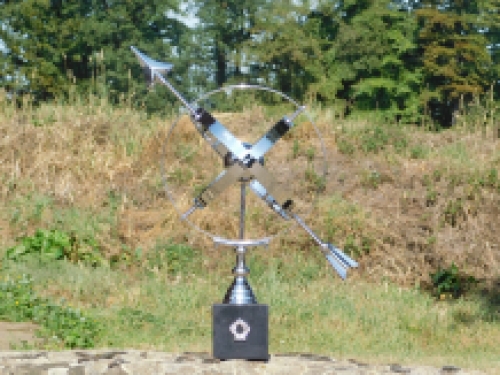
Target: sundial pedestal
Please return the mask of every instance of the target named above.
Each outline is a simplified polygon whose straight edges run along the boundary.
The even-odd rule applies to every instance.
[[[223,360],[234,359],[259,360],[267,361],[269,357],[268,342],[268,305],[258,304],[247,278],[249,270],[245,263],[246,247],[259,245],[250,241],[247,245],[241,243],[235,247],[236,259],[236,265],[233,269],[234,279],[226,293],[222,304],[214,304],[212,310],[213,323],[212,341],[213,357]],[[243,241],[245,229],[246,195],[246,181],[241,179],[240,236]]]
[[[331,243],[322,240],[300,217],[291,191],[283,183],[279,183],[272,170],[264,165],[264,157],[295,125],[294,120],[306,109],[288,96],[278,91],[260,86],[243,84],[226,86],[210,92],[191,103],[173,87],[164,75],[173,69],[171,64],[152,59],[135,48],[130,47],[138,59],[146,74],[146,79],[150,85],[157,83],[164,85],[172,92],[188,111],[194,128],[206,143],[223,161],[225,169],[201,191],[197,193],[192,206],[186,211],[182,207],[181,219],[191,224],[200,231],[211,236],[216,244],[236,248],[237,263],[233,271],[235,277],[222,303],[213,305],[213,356],[220,359],[235,359],[268,360],[268,306],[258,304],[246,277],[249,271],[245,264],[245,253],[247,248],[253,246],[267,245],[273,236],[252,240],[246,240],[244,235],[245,223],[245,196],[247,188],[281,220],[294,221],[319,245],[319,249],[340,277],[345,280],[349,269],[358,267],[358,263],[348,255]],[[293,107],[293,114],[284,116],[272,125],[253,145],[243,142],[209,112],[198,103],[218,93],[223,93],[227,96],[237,90],[258,90],[263,93],[274,94]],[[190,215],[216,202],[226,189],[237,182],[241,182],[240,235],[238,240],[225,239],[206,232],[189,221]],[[323,158],[325,161],[325,149],[319,132],[314,125],[314,121],[307,115],[308,123],[314,127],[323,151]],[[180,208],[167,185],[167,179],[164,174],[165,187],[169,197],[180,213]],[[292,169],[287,160],[281,167],[283,171]],[[175,122],[167,138],[168,142],[177,122]],[[326,178],[326,163],[324,163],[323,178]]]
[[[268,330],[269,312],[268,305],[258,304],[253,292],[246,278],[249,271],[245,264],[245,246],[239,246],[235,249],[237,256],[237,265],[233,270],[234,280],[227,291],[222,304],[214,304],[212,310],[212,349],[214,357],[223,360],[234,359],[257,360],[265,361],[269,360]]]

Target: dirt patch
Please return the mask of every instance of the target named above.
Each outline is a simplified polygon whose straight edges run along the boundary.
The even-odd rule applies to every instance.
[[[18,347],[24,345],[32,345],[36,343],[37,339],[35,332],[39,327],[33,323],[21,322],[0,322],[0,351],[11,350],[13,346]]]

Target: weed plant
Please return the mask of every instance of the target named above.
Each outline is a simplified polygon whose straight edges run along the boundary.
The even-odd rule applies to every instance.
[[[466,292],[476,285],[478,281],[474,277],[465,275],[460,271],[456,265],[452,263],[452,265],[446,268],[439,268],[436,272],[431,274],[431,278],[434,290],[433,291],[436,296],[441,299],[452,298],[457,298],[461,296]]]
[[[389,147],[393,148],[398,153],[405,151],[409,143],[407,134],[408,132],[405,126],[375,124],[377,125],[358,128],[353,130],[347,127],[342,128],[338,138],[338,146],[341,153],[352,155],[358,150],[366,154],[380,153]]]
[[[96,241],[92,239],[85,239],[81,240],[64,232],[57,230],[48,230],[38,229],[33,236],[26,236],[20,239],[20,243],[6,250],[6,259],[14,261],[18,261],[28,256],[34,256],[41,261],[61,260],[65,259],[75,262],[82,262],[87,265],[96,266],[104,264],[105,260],[99,251]]]
[[[77,309],[62,305],[56,304],[47,299],[39,297],[34,290],[32,277],[26,274],[16,277],[4,276],[0,284],[0,319],[3,320],[19,322],[24,321],[32,321],[40,325],[37,335],[42,339],[37,345],[47,348],[55,349],[92,348],[99,339],[100,325],[92,318]]]

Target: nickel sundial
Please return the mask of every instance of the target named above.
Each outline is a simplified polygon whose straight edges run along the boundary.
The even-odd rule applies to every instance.
[[[278,177],[294,171],[291,162],[283,161],[277,165],[269,161],[273,151],[295,126],[294,121],[301,115],[308,116],[308,123],[312,125],[320,141],[321,137],[304,108],[284,93],[262,86],[242,84],[226,86],[208,93],[193,102],[189,102],[166,78],[166,74],[172,70],[172,64],[154,60],[131,46],[138,59],[150,84],[158,83],[166,86],[182,104],[189,117],[190,130],[194,129],[198,137],[186,136],[186,130],[176,131],[180,126],[179,120],[173,124],[167,137],[165,147],[182,146],[191,142],[209,147],[211,155],[190,155],[190,163],[196,165],[196,157],[204,159],[215,156],[221,169],[215,177],[203,182],[201,186],[194,187],[189,185],[189,178],[182,178],[184,172],[180,162],[174,171],[179,177],[177,182],[182,188],[173,188],[165,177],[166,191],[183,220],[212,238],[216,246],[234,247],[236,254],[236,265],[233,269],[234,280],[220,304],[213,304],[213,356],[222,359],[247,359],[268,360],[268,305],[258,304],[247,278],[249,270],[245,262],[245,255],[249,247],[267,245],[278,233],[266,234],[251,239],[246,237],[245,221],[247,213],[247,190],[253,197],[253,203],[260,203],[273,220],[285,223],[296,222],[316,243],[332,267],[342,279],[346,279],[348,268],[358,267],[358,263],[332,244],[324,241],[306,224],[299,214],[300,198]],[[264,95],[274,96],[288,105],[289,111],[268,127],[252,143],[245,140],[247,133],[255,133],[254,127],[244,123],[237,127],[238,132],[228,124],[235,118],[223,119],[223,114],[208,110],[214,102],[225,103],[225,109],[230,108],[234,101],[230,96],[235,92],[241,92],[256,91]],[[237,238],[208,231],[191,219],[206,208],[218,206],[228,195],[228,191],[237,187],[239,191],[239,203],[230,209],[237,212],[238,219]],[[186,146],[186,153],[191,150]]]

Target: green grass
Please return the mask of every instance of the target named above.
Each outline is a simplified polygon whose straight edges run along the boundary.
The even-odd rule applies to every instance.
[[[442,157],[448,158],[451,162],[463,165],[464,164],[469,164],[474,162],[474,159],[470,153],[466,145],[462,141],[458,141],[442,147],[437,150],[434,150],[434,155],[438,154]]]
[[[108,242],[115,244],[117,220],[117,210],[121,200],[121,196],[111,189],[107,195],[102,207],[80,208],[57,202],[49,196],[38,193],[33,193],[26,196],[20,195],[11,200],[6,202],[6,207],[1,214],[15,232],[19,234],[17,240],[19,244],[31,237],[37,237],[36,231],[32,233],[34,228],[49,228],[42,231],[54,232],[46,235],[48,241],[54,240],[56,231],[69,237],[67,241],[72,241],[72,256],[78,253],[91,255],[98,246],[96,237],[110,237]],[[44,236],[42,233],[38,233],[40,242]]]
[[[500,340],[500,320],[482,307],[482,300],[473,295],[455,300],[438,301],[426,292],[415,289],[404,289],[387,282],[372,284],[357,280],[342,282],[334,276],[319,253],[292,252],[269,258],[262,248],[250,252],[250,281],[259,301],[270,305],[270,352],[311,352],[378,362],[387,360],[435,365],[451,364],[472,368],[498,368],[498,347]],[[33,287],[38,299],[44,301],[65,299],[65,303],[95,318],[102,330],[93,339],[96,347],[116,347],[153,348],[170,351],[211,351],[211,304],[220,302],[231,281],[230,270],[234,255],[226,254],[216,269],[205,269],[195,249],[169,244],[157,246],[166,268],[153,260],[134,270],[104,267],[92,268],[64,261],[46,262],[42,268],[34,258],[24,262],[5,262],[0,277],[12,280],[26,273],[33,275]],[[13,305],[9,307],[15,321],[19,316],[18,307]]]
[[[340,152],[345,154],[352,155],[358,150],[365,154],[377,154],[389,149],[393,149],[397,152],[400,153],[406,150],[409,143],[409,135],[411,128],[406,126],[393,124],[386,125],[377,124],[370,126],[364,126],[351,128],[349,127],[342,127],[338,137],[338,147]]]
[[[99,323],[82,313],[79,309],[66,306],[62,303],[57,304],[47,299],[37,296],[33,288],[33,281],[31,277],[23,273],[15,276],[7,274],[0,281],[0,319],[10,321],[33,321],[41,326],[37,333],[41,340],[38,345],[48,348],[56,349],[67,348],[93,348],[100,333]]]

